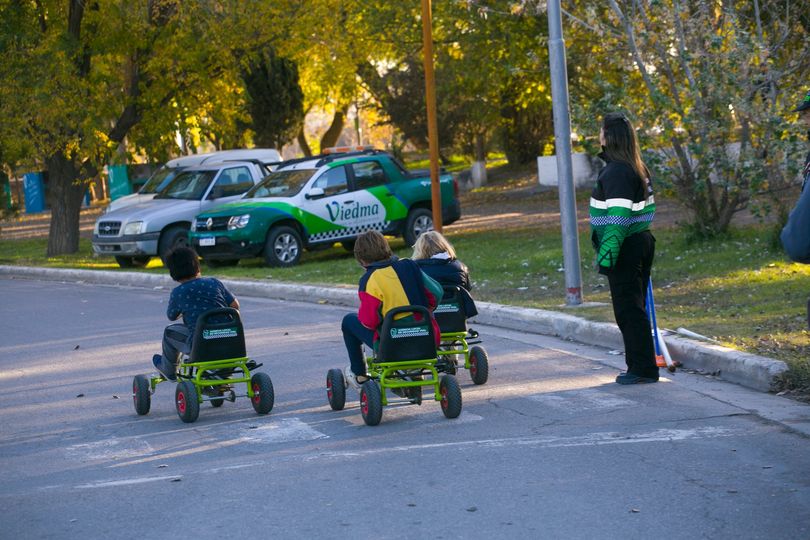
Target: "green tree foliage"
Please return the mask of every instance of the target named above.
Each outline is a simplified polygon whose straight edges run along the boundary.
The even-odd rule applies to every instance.
[[[303,122],[303,93],[300,86],[297,65],[289,59],[279,57],[272,48],[268,47],[255,56],[251,57],[241,72],[247,95],[247,107],[251,119],[250,126],[254,133],[254,141],[258,146],[280,148],[299,133]]]
[[[596,119],[609,109],[627,109],[645,131],[649,162],[657,173],[659,183],[670,187],[691,210],[693,230],[700,235],[713,235],[726,231],[734,214],[790,184],[796,175],[795,137],[791,135],[787,108],[792,106],[804,82],[802,78],[810,68],[810,42],[799,17],[791,16],[799,10],[796,2],[694,1],[674,0],[650,3],[636,0],[579,3],[573,15],[592,32],[598,34],[601,48],[599,79],[589,86],[603,90],[602,99],[578,110],[579,124],[592,133],[598,133]],[[579,88],[573,86],[572,97],[577,101]]]

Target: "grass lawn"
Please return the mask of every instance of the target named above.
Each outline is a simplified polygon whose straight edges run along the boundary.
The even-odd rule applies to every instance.
[[[806,301],[810,293],[810,265],[790,263],[781,251],[766,240],[771,231],[760,225],[732,231],[727,238],[691,244],[686,243],[682,231],[675,227],[653,229],[658,243],[653,274],[659,326],[672,329],[681,327],[718,340],[727,346],[783,360],[790,365],[791,371],[784,381],[784,388],[805,394],[810,392],[810,334],[807,329]],[[564,308],[564,281],[561,239],[555,227],[530,226],[514,229],[448,233],[460,257],[470,268],[476,298],[485,301],[562,311],[593,320],[613,322],[607,280],[592,270],[592,250],[584,228],[580,233],[584,301],[605,303],[594,307]],[[284,269],[265,267],[260,259],[244,260],[235,268],[204,269],[204,273],[224,277],[331,285],[355,286],[361,272],[352,255],[338,246],[327,250],[305,253],[299,266]],[[0,240],[0,264],[112,270],[119,269],[113,258],[94,258],[89,241],[82,240],[78,254],[50,258],[44,257],[47,239]],[[400,239],[392,239],[392,246],[399,256],[409,256],[411,252]],[[153,259],[144,272],[165,272],[158,259]]]

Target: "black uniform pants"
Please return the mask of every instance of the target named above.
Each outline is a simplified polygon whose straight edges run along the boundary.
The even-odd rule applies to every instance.
[[[628,373],[644,377],[658,378],[654,347],[649,320],[646,313],[646,293],[655,251],[655,239],[649,230],[626,237],[622,244],[616,265],[608,277],[614,314],[623,338]]]

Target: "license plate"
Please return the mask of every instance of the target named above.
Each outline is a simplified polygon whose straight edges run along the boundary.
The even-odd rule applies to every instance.
[[[199,239],[199,245],[203,247],[210,246],[215,246],[216,242],[216,238],[214,237],[203,237]]]

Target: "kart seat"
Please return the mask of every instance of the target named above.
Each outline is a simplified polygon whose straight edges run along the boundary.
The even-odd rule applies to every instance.
[[[464,308],[464,304],[460,287],[456,286],[445,286],[443,296],[439,304],[434,311],[434,315],[442,333],[466,332],[467,328],[466,322],[467,318]]]
[[[380,362],[402,362],[427,359],[435,359],[437,355],[435,335],[430,312],[427,308],[415,305],[408,305],[395,308],[388,311],[383,321],[379,335],[380,337],[377,349],[377,357]],[[406,315],[399,318],[395,318],[399,315]]]
[[[197,321],[192,341],[191,352],[188,361],[193,363],[246,357],[246,349],[244,331],[239,312],[235,309],[229,307],[209,310],[200,315]]]

